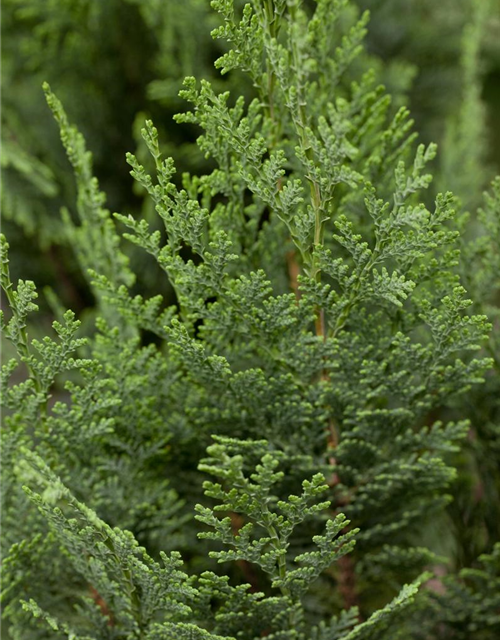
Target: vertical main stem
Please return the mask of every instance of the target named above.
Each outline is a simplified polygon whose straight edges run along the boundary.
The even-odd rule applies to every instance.
[[[271,141],[271,146],[274,147],[278,142],[280,135],[280,123],[276,121],[274,101],[274,95],[276,84],[276,77],[268,56],[266,62],[267,86],[267,104],[268,114],[272,124]],[[265,21],[264,28],[267,33],[269,38],[273,41],[278,36],[280,24],[275,15],[274,0],[265,0],[264,7],[264,13]]]
[[[305,178],[309,181],[311,204],[314,214],[314,231],[313,246],[310,257],[310,269],[309,274],[317,283],[321,283],[321,270],[313,251],[323,243],[325,220],[324,204],[322,200],[321,188],[315,176],[310,172]],[[298,77],[296,86],[298,106],[298,110],[292,117],[302,149],[309,162],[314,163],[313,151],[308,136],[308,122],[302,88],[302,80]],[[357,598],[353,559],[343,557],[339,563],[340,576],[339,581],[339,590],[346,609],[356,605]],[[270,118],[273,124],[273,144],[277,143],[274,103],[275,77],[268,61],[267,68],[268,73],[267,98]],[[329,420],[326,441],[330,465],[335,466],[336,462],[334,452],[339,442],[338,428],[332,415]],[[265,0],[264,6],[269,35],[274,39],[277,34],[273,0]],[[325,309],[319,305],[316,311],[315,329],[316,335],[326,341],[327,335]],[[297,43],[292,34],[291,51],[295,71],[300,74],[300,54]],[[297,288],[293,284],[297,282],[298,269],[293,254],[289,260],[289,271],[293,273],[292,285],[297,296]],[[286,557],[280,554],[278,561],[278,570],[280,578],[286,577]],[[281,542],[274,527],[268,528],[275,549],[282,549]],[[297,6],[293,2],[287,6],[291,21],[296,19]],[[329,484],[333,487],[341,481],[335,471]],[[327,369],[323,367],[320,380],[329,381],[330,377]],[[285,587],[281,589],[283,596],[290,597],[289,589]],[[294,613],[289,621],[293,629]],[[336,326],[336,330],[341,328]]]

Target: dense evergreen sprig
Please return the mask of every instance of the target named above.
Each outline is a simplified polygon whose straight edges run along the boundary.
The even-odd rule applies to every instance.
[[[498,628],[497,598],[483,596],[496,582],[497,551],[483,557],[484,567],[441,579],[423,571],[443,562],[427,533],[449,504],[466,436],[484,427],[493,446],[498,446],[498,404],[491,408],[486,428],[465,410],[466,399],[495,384],[487,372],[498,363],[499,351],[487,315],[497,322],[498,260],[492,246],[499,239],[499,190],[496,181],[476,224],[455,213],[459,203],[451,193],[429,195],[436,146],[417,144],[407,108],[396,106],[360,60],[369,16],[354,16],[348,0],[318,0],[312,12],[299,1],[256,0],[242,8],[231,0],[212,2],[222,24],[212,34],[229,45],[215,65],[222,71],[247,74],[256,96],[250,101],[188,76],[180,95],[193,109],[176,119],[199,129],[198,147],[211,163],[206,173],[177,175],[173,159],[162,156],[159,132],[148,119],[141,133],[151,159],[127,155],[133,177],[148,196],[161,221],[107,212],[83,139],[47,85],[46,94],[76,176],[79,224],[63,219],[64,228],[97,299],[99,315],[87,339],[77,336],[80,324],[68,310],[52,325],[56,338],[32,339],[27,316],[37,311],[35,285],[10,279],[7,241],[2,240],[1,284],[10,308],[1,326],[14,351],[2,368],[4,421],[2,457],[5,561],[4,618],[11,638],[136,638],[374,640],[390,638],[454,638],[457,624],[491,639]],[[165,275],[176,296],[173,305],[131,291],[135,278],[118,233],[125,226],[124,238],[146,253]]]

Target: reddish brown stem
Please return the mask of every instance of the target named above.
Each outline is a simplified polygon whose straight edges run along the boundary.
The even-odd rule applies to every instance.
[[[251,587],[250,591],[255,592],[259,591],[258,578],[251,564],[245,560],[238,560],[236,563],[241,570],[245,578]],[[235,536],[238,535],[239,531],[244,524],[244,522],[240,515],[233,512],[230,514],[232,531]]]
[[[358,606],[359,602],[356,586],[356,579],[354,567],[354,561],[350,555],[346,555],[339,559],[338,564],[339,575],[338,580],[338,586],[344,609],[349,609],[354,606]],[[328,457],[329,462],[332,467],[336,467],[335,451],[339,443],[338,428],[332,415],[328,423],[328,427],[326,436]],[[324,309],[318,311],[316,322],[316,334],[326,340]],[[332,488],[340,484],[340,477],[335,470],[328,481],[328,485]],[[328,371],[324,368],[321,375],[321,381],[329,382],[330,378]],[[342,505],[348,504],[349,500],[344,498]],[[339,501],[338,506],[341,506]]]
[[[299,300],[300,298],[300,292],[298,284],[298,277],[300,273],[300,268],[297,260],[296,251],[291,249],[286,255],[287,264],[289,277],[290,281],[290,285],[295,294],[296,299]]]
[[[345,610],[359,605],[359,601],[356,587],[355,568],[352,557],[348,554],[338,560],[339,576],[339,590]]]
[[[112,614],[108,607],[107,603],[105,601],[94,587],[90,585],[90,592],[91,596],[94,601],[98,606],[102,613],[108,620],[107,625],[111,627],[115,626],[115,622]]]

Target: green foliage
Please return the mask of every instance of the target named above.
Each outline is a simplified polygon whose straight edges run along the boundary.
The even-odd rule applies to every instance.
[[[330,501],[310,505],[318,495],[329,489],[324,476],[317,474],[309,481],[302,482],[302,496],[291,495],[285,503],[269,493],[273,485],[283,479],[283,473],[275,471],[279,463],[278,458],[269,453],[265,454],[249,479],[243,474],[243,457],[239,455],[230,456],[227,452],[239,445],[235,440],[217,437],[219,444],[210,446],[207,452],[212,456],[201,462],[199,469],[224,480],[232,488],[226,492],[220,483],[204,482],[205,495],[223,501],[213,511],[227,511],[244,516],[250,521],[239,529],[237,536],[233,535],[231,518],[217,519],[211,509],[197,505],[197,519],[213,528],[213,532],[200,534],[200,537],[218,540],[235,548],[229,551],[212,552],[211,556],[222,562],[230,560],[240,560],[255,563],[272,578],[272,587],[278,587],[284,596],[295,598],[308,588],[309,584],[335,561],[352,550],[354,541],[350,540],[357,531],[350,531],[337,539],[338,533],[350,523],[341,515],[327,522],[325,535],[312,538],[319,550],[297,555],[292,561],[303,566],[289,571],[287,567],[287,552],[290,545],[289,539],[295,528],[306,519],[329,507]],[[252,539],[255,525],[264,531],[264,537]],[[279,512],[270,511],[270,506],[275,504]],[[265,442],[254,444],[262,448]]]
[[[199,520],[213,526],[217,532],[210,537],[237,548],[237,552],[217,553],[218,561],[241,560],[258,564],[273,577],[273,587],[280,589],[282,595],[265,597],[264,593],[248,593],[249,585],[229,586],[227,579],[210,572],[201,573],[198,584],[183,571],[179,553],[160,553],[161,563],[152,559],[129,532],[108,526],[90,509],[75,499],[61,481],[36,454],[23,449],[25,476],[43,492],[38,494],[25,486],[25,492],[47,521],[51,533],[81,579],[77,619],[70,625],[47,612],[33,600],[21,601],[22,610],[43,621],[50,630],[75,638],[106,637],[110,628],[122,637],[165,638],[256,638],[261,630],[274,627],[271,637],[282,638],[304,637],[309,628],[305,622],[299,596],[322,571],[352,549],[354,530],[337,538],[340,529],[348,524],[342,515],[327,521],[325,535],[312,539],[319,550],[303,553],[290,561],[303,566],[287,571],[287,546],[292,530],[305,519],[325,509],[329,503],[314,503],[317,495],[326,489],[320,474],[303,483],[303,494],[276,503],[282,515],[270,512],[269,504],[274,501],[268,490],[284,476],[275,472],[277,459],[267,452],[251,477],[252,483],[246,482],[241,470],[242,456],[229,456],[228,451],[236,450],[255,451],[267,448],[265,442],[247,443],[224,438],[208,449],[213,457],[201,464],[200,469],[220,476],[232,489],[225,494],[219,484],[205,482],[205,494],[211,497],[223,493],[225,502],[220,507],[247,515],[268,533],[269,537],[250,541],[252,523],[245,524],[235,536],[231,531],[230,518],[220,521],[209,508],[198,507]],[[387,627],[403,607],[407,607],[416,592],[417,584],[404,588],[395,600],[364,623],[358,625],[353,615],[344,616],[340,626],[334,618],[329,625],[312,630],[315,638],[333,637],[349,639],[371,637]],[[16,589],[16,568],[30,549],[24,544],[13,547],[6,561],[5,573],[11,584],[6,593]],[[91,591],[98,599],[90,597],[83,589],[84,584],[91,585]],[[38,545],[41,540],[35,539],[32,546]],[[352,627],[352,631],[337,635]]]
[[[68,123],[67,117],[61,104],[51,91],[49,86],[45,83],[43,88],[49,105],[60,128],[61,140],[71,163],[76,179],[78,216],[81,222],[80,227],[74,226],[67,213],[65,226],[69,244],[77,249],[77,255],[84,273],[91,267],[98,270],[109,279],[117,283],[130,285],[134,283],[134,278],[127,268],[127,260],[120,250],[118,237],[108,211],[104,209],[105,195],[99,191],[98,181],[92,174],[92,160],[90,152],[86,150],[84,138],[77,130]]]
[[[11,282],[7,242],[2,238],[1,283],[8,305],[1,329],[13,352],[2,367],[3,439],[2,455],[5,630],[13,638],[257,640],[385,640],[397,638],[452,640],[466,631],[488,640],[498,631],[497,554],[492,545],[498,540],[498,379],[499,345],[491,323],[498,323],[500,184],[496,180],[476,218],[463,214],[453,194],[431,192],[435,144],[417,144],[409,111],[385,92],[376,63],[363,51],[369,16],[347,0],[287,1],[255,0],[244,7],[230,0],[212,2],[219,23],[213,33],[224,49],[214,66],[230,78],[248,77],[238,94],[217,82],[187,76],[179,95],[192,109],[175,116],[180,127],[198,131],[198,157],[189,173],[175,171],[187,159],[164,156],[162,128],[146,117],[141,146],[126,156],[138,193],[149,204],[110,215],[84,139],[47,85],[44,89],[76,178],[76,217],[63,213],[62,232],[97,303],[84,325],[49,294],[58,315],[50,334],[38,340],[30,316],[38,312],[36,287],[31,281]],[[473,104],[479,105],[476,69],[484,17],[479,11],[463,57]],[[156,35],[172,28],[156,2],[131,2]],[[474,107],[463,108],[457,135],[450,135],[449,148],[461,148]],[[433,521],[461,532],[437,544],[431,534]],[[460,483],[478,481],[489,501],[472,501]],[[167,79],[150,90],[167,103],[173,86]],[[493,474],[463,471],[484,461]],[[158,292],[150,292],[153,270],[163,278]],[[80,10],[98,17],[105,9],[82,4]],[[484,175],[480,152],[470,159],[478,174]],[[481,554],[482,568],[460,569]],[[464,513],[470,519],[473,542],[466,539]]]

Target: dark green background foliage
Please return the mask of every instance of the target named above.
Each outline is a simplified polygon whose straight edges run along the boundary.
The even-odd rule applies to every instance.
[[[495,640],[500,637],[500,182],[500,6],[497,0],[253,0],[249,5],[234,0],[129,0],[3,0],[2,133],[2,251],[2,476],[3,632],[12,640],[254,639],[293,640]]]

